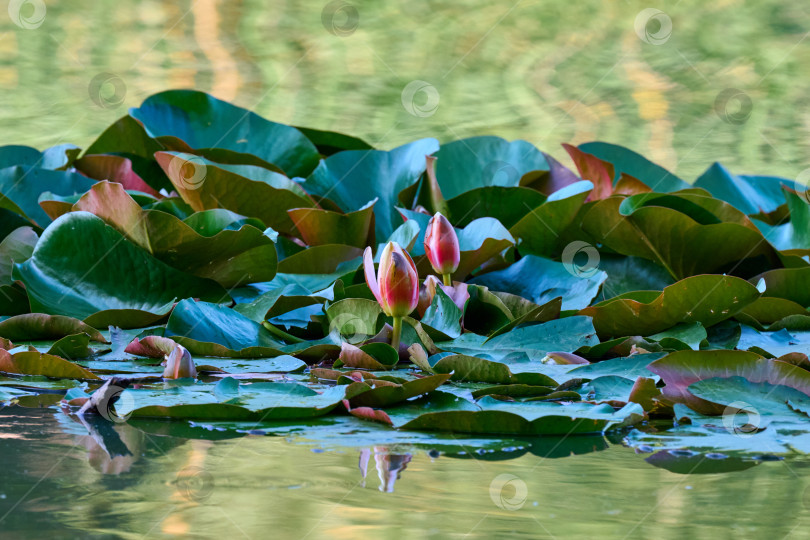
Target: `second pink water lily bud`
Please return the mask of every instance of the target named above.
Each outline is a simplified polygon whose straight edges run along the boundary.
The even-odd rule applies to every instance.
[[[167,379],[196,378],[197,374],[196,367],[192,357],[188,350],[181,345],[177,345],[170,354],[166,356],[166,366],[163,374],[163,378]]]
[[[458,238],[454,229],[446,217],[437,212],[430,220],[425,233],[424,248],[431,265],[436,273],[443,276],[443,280],[446,285],[451,285],[451,275],[457,270],[460,260],[460,251]]]

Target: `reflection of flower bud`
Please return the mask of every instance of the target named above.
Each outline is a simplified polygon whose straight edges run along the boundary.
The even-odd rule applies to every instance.
[[[395,318],[409,315],[417,306],[419,290],[418,274],[414,263],[410,256],[395,242],[389,242],[384,249],[380,259],[377,275],[375,277],[371,248],[366,248],[364,256],[365,275],[368,286],[387,315]]]
[[[169,379],[192,378],[196,378],[197,374],[195,365],[191,355],[182,345],[177,345],[173,350],[166,358],[166,366],[163,374],[163,378]]]
[[[411,454],[397,454],[393,453],[386,447],[378,447],[374,448],[375,452],[374,457],[380,483],[379,490],[385,492],[393,492],[395,483],[400,477],[402,471],[406,469],[411,460]]]
[[[460,251],[458,238],[454,229],[448,220],[440,213],[436,213],[429,221],[425,234],[424,245],[427,256],[435,272],[440,275],[452,274],[458,267],[460,259]]]

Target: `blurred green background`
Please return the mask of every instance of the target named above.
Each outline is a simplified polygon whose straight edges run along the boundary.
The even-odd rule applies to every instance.
[[[721,161],[737,173],[773,174],[794,178],[810,167],[809,49],[810,5],[800,2],[723,0],[716,2],[495,1],[477,0],[317,1],[201,0],[161,1],[11,0],[8,13],[0,12],[0,142],[43,147],[66,141],[85,147],[108,125],[152,93],[171,88],[197,88],[256,111],[270,119],[290,124],[345,131],[386,149],[428,135],[447,141],[479,134],[494,134],[509,139],[523,138],[562,159],[560,143],[602,140],[626,145],[691,181],[713,161]],[[429,92],[405,93],[417,112],[411,115],[403,104],[403,90],[413,81],[425,81]],[[651,18],[650,8],[664,13]]]

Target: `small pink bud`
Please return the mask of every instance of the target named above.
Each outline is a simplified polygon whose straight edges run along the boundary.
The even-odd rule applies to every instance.
[[[460,251],[458,238],[454,229],[448,220],[441,213],[437,213],[430,219],[425,233],[424,246],[427,256],[435,272],[441,276],[451,274],[457,270],[460,260]]]
[[[196,378],[197,374],[195,365],[191,355],[186,348],[178,344],[170,354],[166,356],[166,366],[162,376],[166,379]]]

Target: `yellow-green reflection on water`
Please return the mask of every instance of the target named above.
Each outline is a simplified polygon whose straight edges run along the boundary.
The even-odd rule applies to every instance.
[[[412,456],[381,446],[322,450],[281,437],[251,436],[225,440],[190,440],[144,432],[124,423],[114,428],[133,455],[111,459],[100,437],[92,438],[55,410],[8,408],[0,416],[0,451],[4,460],[0,498],[0,520],[5,539],[30,536],[62,538],[226,538],[639,538],[804,538],[810,519],[806,459],[759,463],[741,471],[722,474],[680,475],[650,465],[638,454],[616,442],[603,450],[554,459],[528,453],[510,460],[460,459],[414,451]],[[404,466],[396,480],[396,463]]]
[[[560,157],[560,143],[599,139],[627,145],[691,181],[713,161],[722,161],[737,173],[775,174],[794,178],[810,166],[810,114],[806,108],[810,79],[806,67],[810,62],[810,8],[800,2],[726,0],[719,2],[683,1],[658,5],[671,23],[671,34],[654,17],[637,35],[636,18],[650,3],[633,0],[614,2],[396,0],[389,2],[354,0],[349,11],[324,0],[267,1],[253,0],[205,0],[106,2],[83,0],[28,0],[48,6],[40,27],[25,30],[0,13],[0,141],[42,147],[65,141],[87,146],[105,127],[149,95],[168,88],[191,87],[205,90],[281,122],[349,132],[386,149],[426,135],[445,141],[478,134],[496,134],[510,139],[524,138]],[[439,94],[436,109],[425,92],[414,95],[416,116],[403,107],[403,90],[413,81],[427,81]],[[88,90],[93,78],[104,72],[119,76],[126,90],[115,95],[112,83],[101,89],[95,103]],[[731,87],[741,92],[717,112],[717,97]]]

